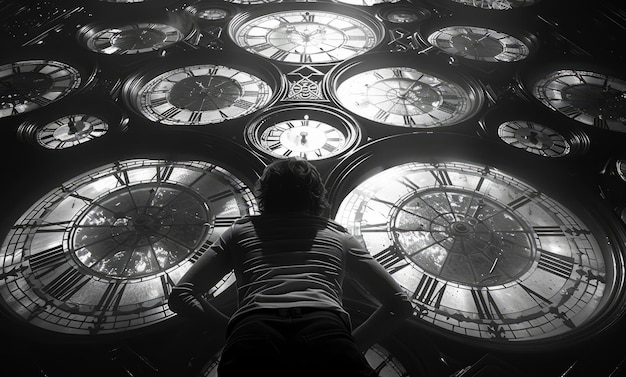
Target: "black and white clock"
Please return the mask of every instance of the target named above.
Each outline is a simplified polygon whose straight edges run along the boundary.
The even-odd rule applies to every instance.
[[[163,322],[176,315],[166,306],[169,293],[178,280],[216,238],[239,216],[256,213],[256,203],[248,184],[220,165],[202,160],[136,158],[116,161],[76,175],[42,196],[24,211],[4,235],[0,263],[0,304],[6,314],[20,325],[65,336],[113,336],[127,333]],[[235,280],[229,274],[207,293],[207,297],[218,295]]]
[[[598,201],[579,201],[574,184],[568,188],[569,194],[559,193],[558,188],[528,174],[540,168],[510,170],[515,164],[501,155],[500,162],[487,163],[489,152],[499,148],[470,139],[456,141],[449,134],[445,139],[432,135],[402,135],[402,140],[385,147],[385,161],[374,157],[388,140],[358,150],[360,157],[344,161],[336,168],[338,186],[334,186],[335,218],[357,237],[409,294],[415,307],[415,318],[447,336],[489,347],[508,347],[522,349],[528,346],[557,347],[593,336],[623,315],[625,269],[623,260],[624,230],[613,215]],[[451,152],[429,153],[443,144]],[[470,152],[467,145],[484,150]]]

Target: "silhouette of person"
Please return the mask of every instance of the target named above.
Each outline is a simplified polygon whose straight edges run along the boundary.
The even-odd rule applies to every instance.
[[[275,161],[267,166],[255,186],[260,214],[242,217],[233,223],[182,277],[169,296],[169,307],[177,314],[209,323],[216,328],[226,326],[226,338],[218,368],[218,377],[271,376],[356,376],[377,376],[364,357],[364,351],[401,326],[413,310],[410,300],[390,274],[371,256],[360,242],[340,225],[323,214],[329,206],[326,188],[317,168],[302,158],[289,158]],[[381,304],[353,330],[350,317],[342,301],[344,278],[351,279]],[[238,308],[229,319],[202,296],[230,271],[235,271]]]

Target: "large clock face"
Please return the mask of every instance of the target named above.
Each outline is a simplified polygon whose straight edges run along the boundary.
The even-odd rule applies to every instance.
[[[439,29],[429,34],[426,38],[429,43],[447,53],[453,55],[473,60],[489,62],[512,62],[522,60],[528,57],[531,51],[531,46],[526,42],[512,35],[499,31],[483,27],[471,26],[448,26]]]
[[[296,156],[310,160],[320,160],[338,156],[355,146],[360,139],[360,132],[358,127],[349,116],[336,109],[324,106],[315,106],[304,104],[290,104],[282,107],[278,107],[267,113],[262,114],[260,118],[254,121],[248,126],[246,134],[248,143],[261,152],[275,158],[284,158]]]
[[[63,98],[77,90],[85,80],[78,69],[66,63],[53,60],[34,59],[18,61],[8,64],[0,65],[0,118],[11,116],[31,111],[50,104]]]
[[[467,81],[449,78],[445,75],[410,66],[400,65],[396,66],[382,66],[375,68],[362,70],[354,69],[340,70],[337,76],[332,82],[331,93],[337,102],[348,111],[375,122],[395,126],[422,128],[440,127],[456,124],[475,114],[481,104],[482,98],[478,89]]]
[[[271,84],[254,74],[234,67],[214,64],[198,64],[175,68],[164,72],[143,82],[143,77],[139,77],[140,85],[134,80],[129,80],[126,85],[126,91],[132,107],[149,120],[167,125],[203,125],[222,122],[247,115],[268,105],[273,98],[275,91]]]
[[[236,218],[257,211],[251,190],[240,180],[223,168],[203,161],[174,161],[135,159],[116,162],[75,177],[42,197],[17,220],[4,239],[0,264],[0,301],[14,317],[30,325],[60,333],[80,335],[110,334],[137,329],[166,320],[175,315],[167,308],[167,298],[172,287],[206,249]],[[234,280],[229,274],[207,294],[217,295]]]
[[[358,17],[331,11],[298,8],[293,10],[283,10],[254,17],[234,23],[231,32],[232,38],[237,45],[253,53],[279,62],[305,64],[333,63],[345,60],[373,49],[382,40],[381,27],[375,20],[371,20],[365,15]]]
[[[498,344],[554,339],[579,335],[598,318],[618,287],[614,284],[624,272],[591,217],[583,219],[576,213],[537,188],[503,171],[487,166],[462,162],[429,163],[409,162],[386,169],[359,184],[340,202],[335,218],[361,240],[373,256],[381,262],[412,298],[418,318],[446,331]]]
[[[612,75],[579,69],[563,69],[557,70],[537,79],[531,86],[532,95],[546,106],[580,123],[606,130],[621,132],[626,132],[626,81]]]

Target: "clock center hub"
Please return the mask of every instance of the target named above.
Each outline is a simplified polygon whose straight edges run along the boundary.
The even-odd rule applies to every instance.
[[[385,100],[376,105],[383,110],[392,114],[409,115],[415,115],[429,113],[438,107],[441,102],[441,97],[438,92],[428,86],[412,80],[405,80],[392,79],[388,80],[382,80],[371,86],[368,91],[367,97],[375,98],[379,97],[381,92],[386,93]]]
[[[205,75],[203,76],[195,76],[182,79],[173,86],[170,93],[169,102],[176,107],[193,111],[204,111],[217,110],[229,107],[242,96],[242,89],[231,78],[220,76]]]
[[[515,280],[527,272],[531,267],[534,260],[535,246],[528,226],[517,216],[504,205],[488,197],[477,197],[475,191],[453,188],[436,188],[411,193],[397,202],[391,217],[393,222],[391,228],[397,244],[409,259],[429,273],[447,280],[471,286],[480,286],[504,284]]]
[[[472,33],[462,34],[451,39],[452,44],[459,52],[467,54],[474,55],[481,57],[495,57],[502,53],[504,50],[501,44],[496,40],[485,35]]]
[[[168,233],[173,221],[172,217],[165,209],[156,207],[148,207],[144,208],[135,208],[121,216],[115,221],[111,230],[112,235],[120,244],[135,247],[148,245],[153,243],[163,237]]]
[[[450,233],[455,236],[468,236],[472,234],[474,230],[474,224],[478,223],[475,219],[471,218],[466,218],[466,219],[452,223],[449,228]]]

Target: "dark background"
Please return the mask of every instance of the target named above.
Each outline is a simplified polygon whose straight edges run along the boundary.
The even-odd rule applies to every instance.
[[[3,48],[0,59],[2,64],[34,52],[44,57],[64,56],[86,67],[95,67],[93,81],[79,93],[33,112],[0,119],[0,136],[4,157],[4,170],[1,226],[6,230],[32,202],[62,182],[97,166],[128,157],[166,157],[222,152],[222,141],[229,146],[222,163],[234,171],[241,171],[251,182],[270,159],[253,153],[243,139],[244,129],[251,116],[221,124],[202,127],[166,127],[148,122],[133,112],[123,101],[122,84],[133,73],[165,56],[177,59],[203,52],[226,55],[236,50],[225,30],[227,23],[199,24],[189,17],[190,39],[162,51],[132,56],[96,56],[81,46],[76,35],[80,27],[91,22],[113,20],[128,14],[161,16],[171,12],[183,12],[188,5],[210,3],[154,0],[131,4],[86,1],[0,1],[1,37]],[[429,11],[431,20],[452,17],[490,22],[494,19],[512,29],[530,32],[537,38],[538,52],[520,64],[494,66],[450,60],[431,50],[426,53],[469,74],[481,83],[486,93],[486,104],[479,114],[461,125],[426,131],[397,127],[384,127],[368,122],[361,122],[365,136],[362,147],[390,137],[401,139],[415,133],[429,134],[436,140],[447,140],[444,153],[476,153],[488,161],[513,160],[526,175],[562,190],[564,194],[574,189],[561,182],[551,182],[550,170],[566,174],[588,198],[600,199],[623,227],[626,202],[626,184],[615,177],[611,167],[615,160],[626,157],[626,133],[609,132],[575,124],[569,119],[552,114],[529,98],[519,80],[525,74],[548,67],[556,61],[571,61],[584,66],[600,67],[603,71],[624,73],[625,61],[626,12],[618,2],[545,0],[512,16],[481,12],[446,1],[415,1],[356,7],[375,14],[386,6],[401,5]],[[190,325],[175,320],[140,334],[102,341],[93,339],[78,341],[43,333],[14,331],[9,318],[3,318],[2,360],[11,376],[156,376],[168,369],[196,371],[211,363],[211,358],[219,349],[220,343],[215,334],[201,334]],[[419,324],[408,324],[384,344],[412,375],[452,376],[473,365],[463,376],[575,376],[612,377],[624,375],[626,352],[623,347],[624,327],[619,310],[610,328],[590,333],[585,341],[574,345],[558,344],[535,350],[501,350],[471,345],[442,335]],[[488,123],[501,114],[524,111],[535,113],[555,121],[554,126],[574,130],[580,136],[574,145],[576,153],[555,162],[500,145]],[[37,147],[20,125],[25,122],[63,112],[66,107],[93,109],[111,116],[115,125],[105,137],[66,150],[52,151]],[[385,54],[391,63],[401,54],[417,54],[428,47],[419,36],[419,25],[388,25],[385,39],[375,52]],[[337,159],[316,162],[332,187],[345,178],[332,169],[341,161]],[[365,299],[355,299],[349,302],[357,321],[369,308]],[[241,12],[264,6],[213,1]],[[473,144],[499,146],[478,151],[471,149]],[[233,301],[224,297],[223,308],[233,308]],[[297,67],[281,67],[284,75]],[[316,102],[335,107],[330,99]],[[290,103],[285,99],[274,106]]]

